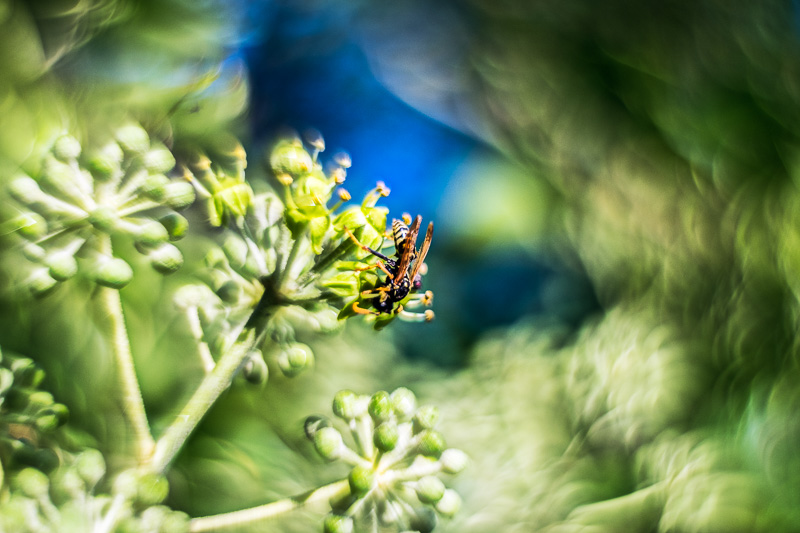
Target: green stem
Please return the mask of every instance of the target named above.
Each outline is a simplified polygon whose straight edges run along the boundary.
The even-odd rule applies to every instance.
[[[326,502],[334,498],[346,495],[349,491],[348,480],[341,480],[300,495],[260,506],[224,514],[195,518],[190,521],[189,532],[196,533],[243,525],[272,518],[282,514],[307,505],[322,502]]]
[[[142,464],[147,461],[153,451],[154,441],[151,434],[139,385],[136,375],[129,339],[126,327],[120,294],[118,290],[100,286],[100,300],[104,314],[111,346],[116,365],[119,384],[122,394],[123,412],[134,433],[136,446],[136,455],[138,463]],[[110,237],[106,235],[100,239],[100,253],[111,256],[112,249]]]
[[[185,407],[156,443],[155,450],[150,466],[151,471],[163,474],[206,413],[219,397],[231,384],[235,375],[245,362],[249,351],[253,345],[254,336],[252,329],[247,329],[236,343],[219,360],[211,373],[207,374]]]
[[[298,235],[293,244],[285,264],[282,270],[279,274],[279,280],[277,286],[281,288],[285,287],[287,277],[289,274],[292,268],[305,239],[308,224],[304,224],[298,233]]]

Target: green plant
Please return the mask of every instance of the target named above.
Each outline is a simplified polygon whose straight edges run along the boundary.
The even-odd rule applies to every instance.
[[[430,530],[433,516],[409,506],[410,499],[448,517],[457,510],[460,500],[434,474],[459,472],[467,462],[463,452],[445,447],[429,408],[416,410],[414,395],[406,389],[364,397],[347,392],[336,396],[334,412],[348,422],[356,441],[357,453],[343,446],[340,434],[326,423],[307,432],[324,459],[342,458],[355,466],[348,479],[317,489],[306,495],[218,516],[192,518],[162,505],[170,489],[165,475],[201,420],[239,374],[252,384],[266,384],[271,365],[290,378],[314,366],[314,350],[298,340],[298,333],[321,335],[337,330],[363,292],[376,289],[382,282],[348,232],[370,247],[380,249],[384,244],[388,211],[376,203],[390,191],[380,182],[359,205],[348,206],[349,194],[337,186],[344,182],[350,158],[338,154],[331,170],[324,173],[317,154],[325,147],[320,137],[312,138],[310,153],[297,138],[277,142],[268,160],[273,182],[262,182],[258,193],[245,178],[246,154],[237,141],[210,155],[193,143],[171,146],[132,121],[107,138],[88,141],[87,149],[72,135],[59,136],[33,175],[18,174],[9,185],[19,213],[5,224],[30,266],[21,270],[22,286],[37,300],[57,292],[60,285],[74,282],[93,291],[108,349],[113,356],[123,414],[135,444],[123,467],[107,469],[102,452],[89,448],[73,450],[57,446],[60,459],[48,468],[9,470],[5,508],[13,526],[40,532],[64,526],[96,531],[205,531],[265,519],[317,500],[333,498],[334,513],[325,519],[325,530],[342,531],[388,524],[396,528]],[[190,234],[194,226],[180,213],[200,199],[219,245],[208,246],[198,283],[185,284],[175,292],[175,301],[186,319],[205,374],[181,412],[156,435],[151,429],[140,390],[120,292],[137,276],[142,261],[119,256],[134,248],[159,275],[171,275],[183,265],[183,254],[173,243]],[[431,295],[410,293],[392,313],[373,313],[368,316],[379,330],[396,318],[414,321],[432,316],[407,309],[431,304]],[[31,427],[53,426],[63,421],[61,405],[36,410]],[[12,392],[19,377],[9,370],[1,375]],[[4,412],[4,428],[20,413]],[[13,443],[22,440],[7,429],[6,440]],[[40,377],[23,382],[38,386]]]

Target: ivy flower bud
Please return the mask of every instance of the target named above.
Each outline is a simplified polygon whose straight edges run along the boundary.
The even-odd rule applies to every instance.
[[[124,495],[126,499],[134,499],[138,490],[138,474],[133,470],[127,470],[122,472],[114,479],[113,486],[113,493]]]
[[[59,159],[66,162],[71,160],[75,160],[81,153],[81,146],[78,140],[69,135],[63,135],[57,139],[53,147],[53,154]]]
[[[195,201],[195,189],[190,183],[178,181],[180,182],[169,182],[164,188],[164,203],[173,209],[179,210],[189,206]]]
[[[414,433],[417,433],[423,430],[430,429],[434,427],[438,421],[439,415],[438,409],[433,406],[422,406],[417,411],[413,419],[414,429]]]
[[[57,285],[58,281],[51,277],[47,269],[36,269],[26,281],[25,284],[28,289],[33,295],[38,297],[46,295],[50,291]]]
[[[27,212],[18,216],[10,221],[10,226],[21,235],[24,239],[34,240],[44,236],[47,231],[47,223],[43,217],[34,212]]]
[[[47,254],[45,250],[40,246],[33,243],[28,243],[22,247],[22,251],[23,255],[29,260],[35,262],[43,262]]]
[[[23,204],[29,205],[37,201],[42,194],[43,194],[37,182],[32,178],[28,176],[22,176],[14,179],[9,185],[9,192],[11,196]]]
[[[137,228],[135,239],[136,238],[137,242],[149,247],[155,246],[168,240],[169,236],[166,228],[159,222],[152,220],[147,220]]]
[[[342,437],[338,430],[332,427],[324,427],[315,432],[314,439],[314,443],[316,451],[325,459],[331,461],[338,459],[340,457],[342,448],[344,446]]]
[[[38,430],[44,432],[48,432],[58,428],[61,424],[61,420],[57,413],[50,409],[42,409],[37,415],[35,419],[35,424]]]
[[[169,484],[165,476],[149,472],[138,475],[137,486],[136,501],[145,506],[150,506],[158,504],[165,500],[169,492]]]
[[[112,176],[115,172],[120,170],[120,165],[124,156],[122,150],[118,144],[112,141],[100,148],[92,151],[88,157],[86,163],[87,168],[91,171],[95,178],[101,180],[106,180]]]
[[[294,377],[313,365],[314,361],[313,351],[307,345],[300,343],[292,343],[285,348],[279,355],[278,360],[279,367],[285,376],[290,377]]]
[[[439,458],[446,447],[444,439],[440,433],[434,430],[424,430],[420,436],[419,451],[420,454],[427,457]]]
[[[53,430],[61,426],[67,421],[69,414],[68,408],[62,404],[54,403],[49,407],[38,412],[37,414],[36,425],[40,431],[45,432]]]
[[[388,393],[384,391],[378,391],[371,396],[368,406],[368,411],[373,420],[379,423],[390,419],[393,413],[390,397]]]
[[[251,351],[242,369],[242,373],[245,379],[250,383],[256,385],[262,385],[267,381],[268,375],[268,368],[260,351]]]
[[[449,448],[442,453],[439,460],[442,466],[442,471],[449,474],[458,474],[466,467],[469,459],[466,453],[461,450],[453,448]]]
[[[129,264],[123,260],[118,258],[106,258],[97,268],[94,275],[95,281],[99,284],[106,287],[116,289],[120,289],[127,285],[133,278],[133,271]]]
[[[351,494],[357,497],[361,497],[367,493],[374,485],[375,477],[374,471],[372,467],[364,465],[356,465],[351,471],[348,478]]]
[[[0,396],[5,395],[13,384],[14,382],[14,376],[12,371],[6,368],[0,368]]]
[[[106,206],[99,206],[89,214],[88,222],[99,231],[106,233],[110,233],[115,230],[119,219],[117,212],[113,208]]]
[[[164,243],[151,251],[148,255],[152,267],[158,272],[165,275],[173,273],[179,269],[183,264],[183,256],[178,248],[168,243]]]
[[[337,514],[329,514],[324,518],[323,529],[324,533],[353,533],[354,527],[353,519],[350,517]]]
[[[449,518],[455,515],[461,509],[462,500],[458,493],[451,489],[446,489],[441,498],[436,503],[434,508],[442,515]]]
[[[402,387],[392,392],[390,397],[392,406],[397,417],[401,420],[405,420],[412,416],[416,408],[416,398],[413,392],[406,388]]]
[[[333,405],[333,411],[335,415],[347,421],[351,420],[360,415],[360,397],[352,391],[348,390],[341,390],[334,396]]]
[[[163,145],[150,149],[143,157],[143,164],[150,174],[162,174],[171,170],[175,165],[175,159],[171,152],[165,147]]]
[[[190,518],[186,513],[178,511],[168,510],[169,511],[164,518],[158,530],[164,533],[186,533],[189,529]]]
[[[187,219],[178,213],[170,213],[159,218],[159,222],[167,231],[170,241],[178,241],[184,237],[189,225]]]
[[[75,459],[74,465],[78,473],[88,486],[92,487],[102,479],[106,472],[106,465],[102,453],[97,450],[89,449],[80,453]]]
[[[441,500],[445,492],[445,487],[443,482],[436,476],[426,476],[418,480],[415,489],[420,502],[427,504],[433,504]]]
[[[396,423],[389,420],[378,425],[375,429],[373,435],[373,442],[378,449],[383,452],[387,452],[393,450],[397,445],[399,438],[399,431]]]
[[[171,182],[164,174],[150,174],[144,181],[140,187],[139,190],[143,195],[151,200],[160,202],[164,199],[167,193],[167,187]]]
[[[45,260],[45,264],[49,269],[49,273],[52,278],[58,281],[64,281],[74,276],[77,272],[78,267],[77,262],[72,254],[68,251],[60,251],[49,254]]]
[[[281,141],[274,147],[270,155],[270,166],[276,175],[283,175],[298,176],[310,171],[313,167],[313,162],[310,154],[303,148],[302,143],[296,139],[291,141]]]
[[[14,479],[14,484],[16,488],[28,497],[34,499],[38,499],[47,495],[49,490],[49,481],[47,476],[38,470],[33,468],[25,468],[18,473]]]
[[[248,253],[248,248],[246,242],[237,236],[230,234],[225,240],[222,246],[222,249],[231,265],[236,267],[240,267],[244,265],[246,261]]]
[[[128,124],[118,129],[115,134],[120,146],[124,151],[134,153],[144,153],[150,146],[150,141],[149,136],[145,130],[136,124]]]

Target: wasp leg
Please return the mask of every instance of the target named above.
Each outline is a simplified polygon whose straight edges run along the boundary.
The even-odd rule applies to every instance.
[[[347,227],[343,227],[344,231],[353,242],[363,250],[368,252],[375,256],[384,261],[390,261],[389,257],[361,243]]]
[[[373,269],[374,268],[379,268],[385,273],[389,276],[389,279],[394,279],[394,277],[391,273],[381,261],[377,261],[375,264],[365,267],[357,268],[353,270],[356,272],[360,272]]]
[[[381,296],[381,294],[386,292],[390,289],[387,287],[379,287],[372,290],[361,291],[361,297],[368,298],[372,298]]]
[[[353,311],[357,313],[357,314],[368,315],[376,315],[380,314],[378,312],[365,309],[358,306],[358,302],[353,302],[352,307]]]

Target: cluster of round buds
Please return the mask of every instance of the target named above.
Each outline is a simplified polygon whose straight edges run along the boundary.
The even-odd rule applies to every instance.
[[[206,201],[207,211],[210,223],[214,226],[241,225],[243,218],[253,206],[254,194],[251,187],[245,180],[245,170],[247,166],[246,152],[238,140],[231,136],[224,136],[217,140],[215,150],[210,154],[200,151],[194,151],[185,156],[186,164],[183,168],[183,177],[194,186],[198,196]]]
[[[106,463],[98,450],[88,449],[76,455],[61,451],[64,460],[61,466],[49,476],[34,468],[25,468],[7,479],[9,489],[7,496],[0,505],[0,531],[29,532],[33,533],[67,531],[123,531],[133,533],[142,533],[156,531],[167,533],[183,533],[189,531],[189,518],[185,513],[174,511],[161,504],[169,491],[166,479],[151,473],[122,472],[114,481],[111,494],[104,494],[97,490],[106,474]]]
[[[58,283],[74,276],[81,266],[98,284],[120,289],[132,279],[133,271],[125,261],[112,255],[109,245],[102,245],[105,235],[123,235],[132,239],[138,251],[148,257],[153,268],[164,274],[176,271],[183,263],[182,253],[170,242],[182,238],[188,226],[186,219],[176,212],[194,202],[195,193],[191,184],[182,179],[172,179],[167,176],[175,168],[175,160],[169,149],[161,143],[151,139],[146,131],[137,124],[129,124],[118,129],[112,139],[84,151],[76,138],[66,135],[57,139],[35,176],[21,175],[11,180],[9,193],[27,209],[8,223],[14,232],[25,239],[23,249],[26,256],[39,265],[28,279],[27,285],[36,294],[46,293]],[[153,218],[158,209],[165,211],[160,218]]]
[[[0,470],[0,481],[6,472],[24,466],[32,466],[48,472],[58,465],[57,455],[46,446],[44,441],[51,432],[62,425],[68,417],[68,410],[63,404],[57,403],[49,392],[38,389],[44,377],[44,372],[29,358],[4,353],[0,355],[0,435],[0,462],[3,470]]]
[[[344,182],[351,161],[348,155],[343,153],[336,154],[326,174],[318,160],[318,153],[324,149],[324,140],[317,134],[307,141],[313,149],[310,153],[299,139],[283,141],[276,146],[269,159],[273,172],[284,191],[285,220],[293,239],[308,235],[311,256],[305,263],[307,268],[298,272],[297,281],[304,287],[310,287],[340,311],[338,317],[342,319],[358,314],[353,304],[363,300],[362,295],[380,287],[382,283],[374,261],[367,249],[380,250],[387,241],[387,223],[388,209],[376,204],[390,194],[389,188],[382,182],[366,194],[360,205],[342,205],[350,199],[350,194],[343,189],[338,189],[336,203],[331,207],[327,207],[336,186]],[[376,330],[384,327],[395,318],[415,322],[433,319],[433,311],[416,312],[417,308],[431,306],[433,293],[417,294],[412,290],[394,313],[367,313],[375,322]]]
[[[367,397],[347,390],[337,393],[333,402],[333,413],[345,422],[353,440],[354,448],[347,446],[341,433],[325,417],[309,417],[304,428],[320,456],[329,461],[340,460],[352,466],[348,479],[350,490],[346,497],[332,503],[332,512],[325,518],[325,532],[339,533],[362,529],[363,524],[379,522],[383,527],[404,531],[431,531],[436,524],[437,516],[451,517],[460,509],[461,498],[454,490],[446,488],[439,474],[458,474],[467,464],[467,455],[458,449],[447,448],[443,437],[434,427],[438,418],[438,409],[429,406],[417,407],[415,395],[408,389],[400,388],[391,393],[381,391]]]
[[[376,203],[390,192],[382,182],[367,193],[361,205],[343,206],[351,197],[342,188],[334,201],[334,189],[344,181],[351,160],[344,154],[337,154],[325,173],[317,157],[325,146],[320,136],[309,140],[310,151],[297,139],[281,141],[274,148],[269,159],[280,191],[254,195],[243,180],[244,158],[242,150],[233,150],[227,175],[210,159],[197,156],[190,178],[200,195],[209,199],[219,221],[228,221],[222,246],[206,256],[205,288],[189,287],[179,293],[178,302],[186,311],[193,332],[199,343],[204,366],[209,370],[214,367],[214,359],[231,348],[245,328],[252,327],[259,332],[258,339],[270,338],[279,349],[274,361],[285,375],[294,376],[314,363],[312,349],[296,340],[304,332],[329,332],[339,327],[342,310],[358,299],[367,278],[378,284],[374,271],[362,273],[363,263],[357,260],[368,255],[358,244],[379,249],[384,243],[388,210]],[[262,383],[266,376],[266,365],[254,356],[245,367],[245,378]],[[410,297],[408,309],[430,301],[430,294]],[[411,311],[390,315],[419,319]],[[221,186],[220,175],[229,177],[228,187]]]

